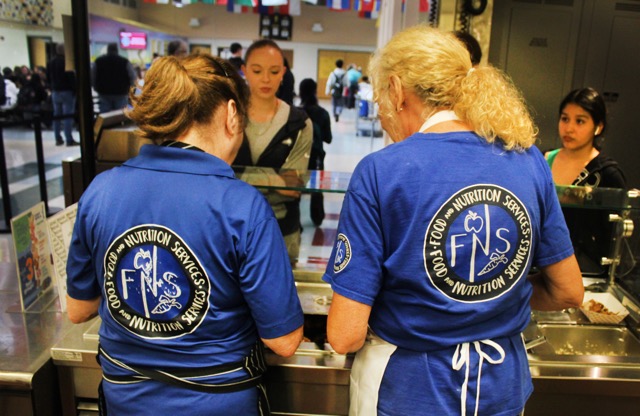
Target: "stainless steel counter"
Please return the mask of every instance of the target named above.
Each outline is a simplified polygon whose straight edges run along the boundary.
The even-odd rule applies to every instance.
[[[73,327],[64,314],[59,311],[59,305],[56,301],[42,308],[42,312],[32,312],[22,313],[20,304],[17,274],[14,263],[0,263],[0,415],[60,415],[57,380],[49,349]]]
[[[532,324],[524,335],[530,339],[545,335],[547,340],[530,350],[529,359],[535,390],[527,405],[526,414],[547,416],[573,414],[590,415],[613,414],[634,414],[640,404],[640,341],[622,336],[623,327],[590,327],[577,310],[571,315],[548,319],[546,324]],[[352,361],[352,355],[341,355],[329,350],[321,350],[317,345],[322,343],[315,339],[316,343],[303,343],[292,358],[283,358],[271,353],[267,354],[268,370],[265,379],[274,415],[346,415],[348,411],[349,378]],[[95,398],[101,375],[100,368],[95,360],[99,323],[97,319],[74,328],[52,348],[51,353],[59,372],[64,391],[63,406],[66,414],[72,415],[78,400]],[[319,280],[319,275],[311,272],[296,276],[298,292],[306,316],[305,335],[307,334],[307,323],[312,322],[311,328],[325,325],[332,294],[328,286]],[[597,331],[605,329],[611,342],[602,345],[613,350],[602,353],[592,348],[580,354],[578,341],[585,342],[585,335],[600,337]],[[557,336],[552,330],[567,335],[575,333],[571,339],[575,351],[561,351],[566,346],[558,344]]]
[[[32,376],[38,370],[50,359],[50,348],[73,326],[59,310],[59,306],[57,302],[47,307],[44,312],[28,313],[21,312],[16,273],[15,269],[10,270],[16,266],[12,264],[8,267],[4,267],[1,273],[3,284],[0,294],[0,385],[30,389]]]

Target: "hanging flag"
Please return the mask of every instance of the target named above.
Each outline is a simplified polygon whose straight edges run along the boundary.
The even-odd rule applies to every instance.
[[[233,13],[248,13],[252,11],[253,7],[252,0],[227,0],[227,11]]]
[[[258,14],[264,15],[264,14],[268,15],[272,15],[275,14],[275,7],[273,6],[268,6],[260,5],[257,9]]]
[[[430,6],[430,1],[428,0],[420,0],[419,3],[419,12],[429,12]]]
[[[358,15],[362,18],[371,19],[376,19],[379,17],[381,5],[381,0],[372,0],[370,5],[368,5],[359,11]]]
[[[261,0],[259,1],[259,5],[257,8],[257,13],[262,15],[264,14],[271,15],[275,13],[275,11],[276,7],[267,5],[268,1],[269,0]]]
[[[289,0],[288,9],[288,14],[292,16],[300,16],[301,14],[301,0]]]
[[[145,0],[143,1],[147,3],[162,4],[169,4],[169,1],[171,0]]]
[[[277,13],[283,15],[293,15],[300,16],[300,5],[299,0],[290,0],[288,5],[286,0],[279,0],[283,5],[272,6],[268,5],[269,0],[260,0],[259,5],[257,8],[257,13],[262,14],[272,15]]]
[[[355,0],[354,3],[354,10],[361,11],[372,11],[374,8],[375,0]]]
[[[286,0],[260,0],[261,5],[264,6],[278,6],[287,5],[288,1]]]
[[[316,5],[318,4],[318,0],[302,0],[306,3]]]
[[[351,10],[351,0],[327,0],[326,3],[327,7],[332,10],[337,11]]]

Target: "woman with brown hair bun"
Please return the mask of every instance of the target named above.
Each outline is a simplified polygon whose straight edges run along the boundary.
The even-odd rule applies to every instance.
[[[101,317],[99,357],[103,372],[100,395],[103,414],[151,414],[156,413],[202,415],[262,415],[269,411],[261,379],[265,367],[263,343],[278,355],[291,356],[301,341],[303,318],[282,236],[270,206],[253,187],[235,178],[230,164],[239,149],[247,119],[248,91],[236,70],[225,61],[208,55],[194,55],[179,59],[173,57],[159,58],[150,68],[140,95],[131,94],[133,108],[127,114],[138,126],[140,135],[160,145],[144,145],[137,156],[95,178],[80,200],[67,266],[68,282],[68,315],[73,322],[85,322],[98,313]]]

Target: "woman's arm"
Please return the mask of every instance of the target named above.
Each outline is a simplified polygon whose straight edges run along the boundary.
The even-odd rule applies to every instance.
[[[584,287],[579,267],[574,254],[570,257],[545,267],[541,267],[541,272],[529,277],[529,280],[533,286],[533,294],[530,301],[532,309],[544,311],[547,310],[559,310],[571,307],[578,307],[582,304],[584,293]]]
[[[289,357],[293,355],[300,344],[303,336],[303,325],[290,333],[280,337],[271,339],[266,339],[262,338],[262,340],[268,348],[277,354],[284,357]]]
[[[80,300],[72,298],[67,295],[67,313],[70,321],[77,324],[88,321],[97,315],[99,306],[102,298],[100,296],[91,300]]]
[[[367,334],[368,322],[371,311],[371,307],[340,295],[334,292],[327,322],[327,334],[329,342],[335,351],[341,354],[358,351],[363,345]]]

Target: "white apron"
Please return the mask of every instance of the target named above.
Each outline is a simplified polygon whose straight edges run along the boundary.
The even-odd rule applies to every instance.
[[[380,338],[369,329],[364,345],[356,354],[350,376],[350,403],[349,416],[376,416],[379,390],[389,359],[398,347]],[[473,345],[480,357],[477,387],[476,405],[474,414],[477,415],[480,396],[480,384],[482,364],[485,360],[491,364],[501,364],[505,357],[505,350],[492,340],[481,340],[458,345],[452,358],[452,369],[458,371],[465,369],[465,380],[461,390],[461,404],[460,415],[466,416],[467,387],[469,375],[469,350]],[[493,359],[481,349],[488,347],[495,349],[501,358]]]

